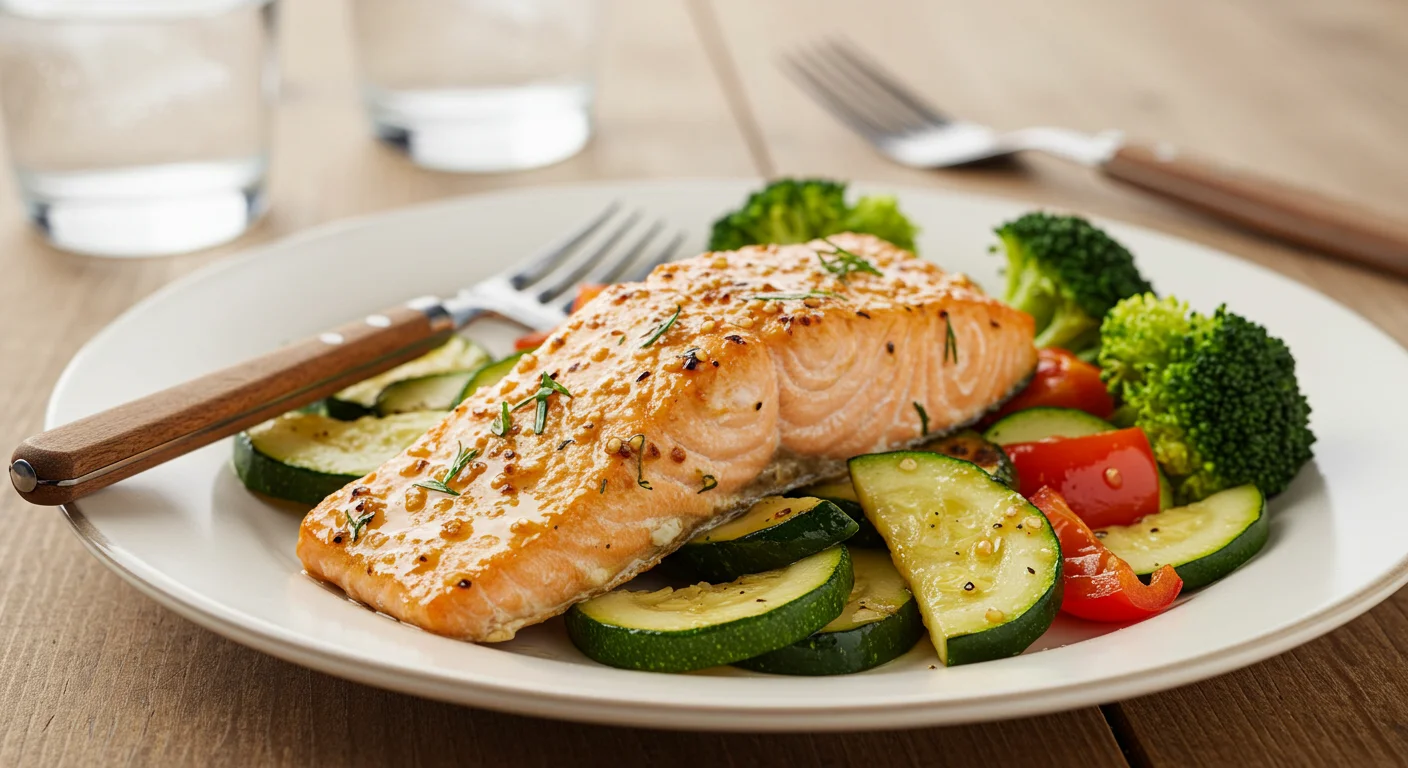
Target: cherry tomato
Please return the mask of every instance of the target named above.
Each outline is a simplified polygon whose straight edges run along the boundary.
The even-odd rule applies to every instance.
[[[1019,410],[1040,406],[1073,408],[1085,411],[1103,419],[1108,419],[1114,411],[1114,402],[1100,378],[1099,368],[1078,358],[1065,349],[1047,348],[1038,350],[1038,365],[1032,380],[1024,390],[1009,401],[987,421],[991,422]]]
[[[1059,538],[1063,560],[1062,610],[1083,619],[1105,622],[1125,622],[1139,620],[1157,614],[1170,606],[1180,593],[1183,583],[1171,564],[1154,572],[1148,585],[1141,582],[1130,566],[1103,546],[1092,530],[1074,513],[1061,496],[1050,488],[1042,488],[1030,499],[1046,516]]]
[[[1097,528],[1130,524],[1145,516],[1159,511],[1159,479],[1157,465],[1147,438],[1141,429],[1131,428],[1074,438],[1052,438],[1034,442],[1003,445],[1016,468],[1020,493],[1029,497],[1047,485],[1061,495],[1087,524]]]
[[[598,295],[609,286],[603,284],[583,284],[578,287],[578,292],[573,301],[569,313],[574,313]],[[520,337],[514,343],[515,350],[521,351],[535,348],[542,345],[546,341],[553,331],[535,331]]]

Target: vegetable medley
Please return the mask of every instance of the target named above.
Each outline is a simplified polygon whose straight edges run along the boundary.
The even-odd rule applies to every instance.
[[[699,535],[666,560],[664,570],[685,577],[678,587],[646,592],[620,589],[573,606],[565,618],[570,636],[585,655],[603,663],[639,670],[684,671],[728,664],[769,674],[822,675],[861,672],[910,652],[926,634],[943,665],[970,663],[1020,654],[1043,634],[1060,612],[1087,622],[1135,622],[1167,610],[1183,593],[1215,583],[1253,558],[1269,538],[1266,498],[1282,492],[1313,454],[1308,405],[1299,388],[1291,353],[1282,341],[1224,306],[1202,315],[1175,298],[1158,296],[1125,247],[1083,218],[1034,212],[997,226],[995,250],[1007,259],[1006,301],[1036,318],[1039,363],[1030,382],[971,429],[927,437],[913,449],[851,458],[848,474],[758,502],[739,517]],[[448,347],[329,399],[322,407],[286,415],[243,434],[236,442],[235,469],[251,490],[310,504],[376,466],[479,387],[491,385],[512,368],[516,357],[492,361],[482,349],[459,338]],[[865,197],[847,204],[842,182],[785,179],[773,182],[714,223],[711,248],[722,250],[757,243],[796,243],[845,231],[869,232],[911,250],[916,229],[890,197]],[[821,266],[842,277],[875,268],[863,259],[839,250]],[[574,307],[588,302],[602,287],[586,286]],[[535,348],[545,334],[521,338],[519,350]],[[538,409],[556,392],[545,377]],[[914,404],[927,434],[929,416]]]

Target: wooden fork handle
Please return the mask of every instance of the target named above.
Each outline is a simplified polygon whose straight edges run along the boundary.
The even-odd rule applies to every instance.
[[[1221,168],[1207,162],[1185,157],[1170,149],[1128,145],[1118,150],[1101,168],[1110,177],[1185,204],[1221,218],[1301,246],[1340,257],[1408,278],[1408,223],[1382,216],[1356,206],[1274,181]]]
[[[66,503],[287,411],[315,401],[360,380],[418,356],[444,341],[454,330],[452,319],[437,306],[429,304],[393,308],[256,358],[25,439],[13,454],[9,472],[17,491],[31,503],[49,505]]]

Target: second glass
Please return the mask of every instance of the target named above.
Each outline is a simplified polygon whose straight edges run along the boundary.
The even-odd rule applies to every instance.
[[[594,0],[351,0],[364,102],[375,131],[382,139],[404,148],[415,163],[432,169],[467,172],[497,172],[529,169],[561,161],[579,152],[590,137],[596,31],[600,4]]]

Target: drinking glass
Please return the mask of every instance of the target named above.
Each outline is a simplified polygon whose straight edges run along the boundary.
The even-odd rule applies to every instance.
[[[576,154],[590,138],[596,32],[600,10],[598,0],[351,0],[364,104],[377,136],[406,150],[416,164],[441,171],[496,172],[527,169],[555,163]]]
[[[106,256],[150,256],[198,250],[236,238],[263,212],[271,104],[278,79],[273,45],[272,0],[0,0],[0,100],[13,170],[31,220],[55,246],[76,252]]]

